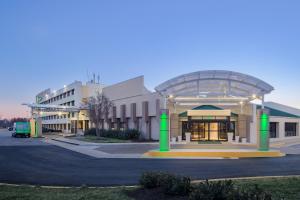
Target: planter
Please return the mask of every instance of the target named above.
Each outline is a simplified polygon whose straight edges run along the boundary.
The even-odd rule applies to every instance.
[[[235,136],[235,142],[238,143],[239,143],[239,136]]]
[[[241,139],[243,144],[246,144],[247,143],[247,139],[245,138],[243,138]]]
[[[231,143],[233,142],[233,133],[232,132],[228,132],[227,134],[228,142]]]
[[[176,143],[176,137],[172,137],[171,140],[172,143]]]
[[[178,138],[177,136],[178,142],[182,142],[182,136],[178,136]]]
[[[186,142],[189,143],[191,142],[191,133],[190,132],[186,132],[185,134]]]

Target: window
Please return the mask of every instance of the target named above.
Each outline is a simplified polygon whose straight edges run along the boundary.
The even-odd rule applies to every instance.
[[[67,94],[67,96],[70,96],[70,91],[68,91]]]
[[[75,101],[72,101],[71,104],[73,106],[75,106]]]
[[[270,138],[277,138],[277,124],[279,123],[275,122],[270,122],[269,127],[269,134]]]
[[[75,113],[73,111],[72,113],[72,117],[74,118],[75,117]]]
[[[72,89],[71,92],[72,95],[74,95],[74,89]]]
[[[292,136],[296,136],[296,125],[298,124],[294,123],[285,123],[285,136],[288,137]]]

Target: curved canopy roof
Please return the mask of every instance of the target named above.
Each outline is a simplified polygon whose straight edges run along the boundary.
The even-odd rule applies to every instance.
[[[192,73],[182,75],[169,80],[161,84],[154,89],[163,95],[171,95],[175,97],[201,97],[206,98],[233,97],[237,97],[250,98],[254,96],[261,96],[270,93],[274,88],[267,83],[259,79],[249,75],[244,74],[231,71],[217,70],[210,70],[206,71],[200,71]]]

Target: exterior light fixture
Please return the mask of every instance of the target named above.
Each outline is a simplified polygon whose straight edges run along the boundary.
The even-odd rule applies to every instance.
[[[254,99],[258,98],[257,97],[256,94],[253,94],[252,97]]]
[[[245,103],[242,101],[240,101],[240,105],[243,105]]]
[[[170,94],[172,95],[167,96],[170,98],[174,98],[174,95]]]
[[[64,89],[65,88],[68,86],[64,85]]]
[[[60,112],[57,114],[60,116],[63,114]]]

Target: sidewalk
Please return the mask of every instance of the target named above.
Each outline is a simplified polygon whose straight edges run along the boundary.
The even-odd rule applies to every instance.
[[[97,158],[142,158],[144,153],[151,149],[146,148],[145,151],[138,151],[138,149],[141,149],[140,145],[153,145],[152,143],[94,143],[76,140],[77,139],[72,139],[66,138],[59,137],[50,139],[47,138],[43,140],[43,141],[49,144],[55,145],[63,148],[83,154]],[[154,145],[157,145],[158,147],[158,144],[154,144]]]
[[[96,143],[90,144],[81,144],[81,142],[76,143],[72,141],[67,141],[71,139],[69,139],[63,138],[65,139],[45,139],[44,142],[64,148],[79,153],[96,158],[140,158],[144,155],[142,154],[112,154],[101,151],[98,148],[103,144],[94,144]]]
[[[47,138],[42,141],[51,144],[73,151],[90,156],[97,158],[145,158],[146,152],[157,151],[159,148],[159,142],[153,143],[154,142],[144,143],[97,143],[82,141],[75,139],[60,137],[54,138]],[[171,149],[174,151],[205,151],[216,151],[225,152],[229,150],[234,151],[255,151],[257,146],[253,145],[231,144],[227,143],[223,144],[198,144],[194,143],[184,144],[176,143],[178,144],[171,144]],[[274,150],[279,150],[283,153],[300,154],[300,146],[289,146],[289,144],[286,146],[278,148],[275,148],[272,144],[271,148]]]

